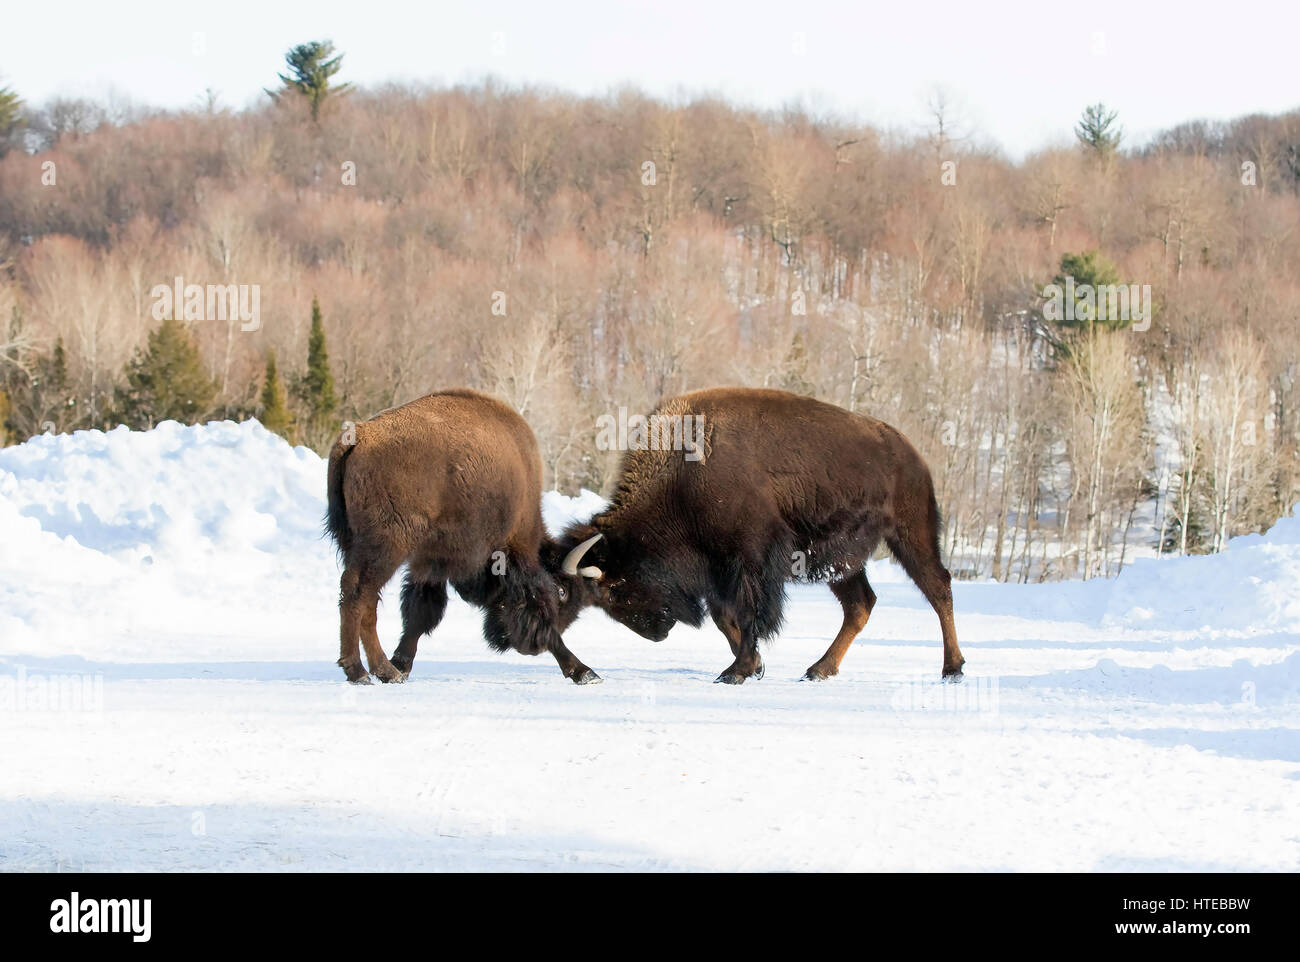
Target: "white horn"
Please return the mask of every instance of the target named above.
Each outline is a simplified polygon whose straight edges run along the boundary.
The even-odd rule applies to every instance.
[[[598,567],[590,566],[579,569],[578,565],[585,554],[603,535],[598,533],[577,545],[566,556],[562,564],[562,571],[566,574],[571,576],[580,575],[587,578],[600,579],[604,573]]]

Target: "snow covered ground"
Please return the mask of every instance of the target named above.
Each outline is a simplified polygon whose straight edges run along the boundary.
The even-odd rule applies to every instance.
[[[796,682],[839,627],[839,608],[824,586],[791,587],[785,632],[765,653],[767,678],[737,688],[710,684],[731,655],[717,631],[679,628],[655,646],[589,610],[567,638],[606,683],[578,688],[562,678],[552,659],[490,653],[480,638],[478,612],[455,600],[403,686],[348,687],[335,664],[337,564],[321,534],[324,462],[248,422],[37,438],[0,455],[0,870],[754,869],[1293,870],[1300,866],[1300,518],[1284,519],[1267,536],[1238,539],[1219,557],[1140,561],[1114,581],[1023,586],[964,582],[955,586],[959,636],[968,661],[965,685],[941,686],[938,622],[919,594],[889,562],[869,569],[881,601],[838,677],[822,685]],[[549,523],[594,510],[600,500],[547,497]],[[381,613],[381,636],[391,652],[399,626],[394,589]]]

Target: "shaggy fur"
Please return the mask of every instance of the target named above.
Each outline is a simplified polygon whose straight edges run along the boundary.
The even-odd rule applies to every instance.
[[[805,673],[810,680],[834,676],[851,641],[866,623],[875,600],[863,567],[882,539],[938,613],[944,644],[943,676],[959,676],[963,662],[953,623],[950,576],[940,560],[938,511],[930,472],[915,448],[894,427],[813,399],[771,389],[720,388],[691,393],[662,402],[655,414],[703,416],[705,429],[704,457],[690,461],[683,451],[629,451],[609,507],[586,524],[572,526],[557,543],[543,546],[546,567],[569,585],[569,597],[561,607],[559,627],[566,629],[583,606],[594,604],[642,636],[658,642],[678,621],[699,626],[706,610],[727,638],[736,660],[717,680],[735,684],[763,674],[757,643],[776,634],[782,623],[785,582],[792,580],[826,580],[843,606],[844,624],[824,656]],[[562,575],[560,564],[570,548],[596,533],[603,535],[581,561],[604,571],[600,580]]]
[[[463,598],[485,609],[484,634],[492,648],[534,654],[551,651],[566,676],[582,684],[600,679],[566,649],[556,628],[560,589],[542,566],[538,556],[544,533],[540,509],[541,464],[534,435],[519,415],[502,402],[469,390],[449,390],[420,398],[355,425],[354,444],[345,437],[336,443],[329,457],[327,529],[337,546],[343,563],[340,598],[341,643],[339,664],[351,682],[368,682],[357,643],[363,642],[370,672],[385,682],[403,681],[410,672],[420,638],[437,627],[446,608],[448,581]],[[376,629],[379,592],[403,563],[409,566],[401,597],[403,636],[390,662],[379,645]]]

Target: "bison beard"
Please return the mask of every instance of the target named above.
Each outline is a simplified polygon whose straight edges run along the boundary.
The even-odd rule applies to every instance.
[[[586,524],[572,526],[557,544],[544,546],[546,566],[571,587],[558,621],[562,630],[590,603],[646,638],[661,641],[677,621],[699,626],[705,608],[728,642],[735,660],[716,680],[733,684],[764,676],[758,643],[777,634],[782,622],[785,582],[803,579],[828,581],[844,612],[843,624],[825,654],[803,676],[816,681],[835,675],[849,645],[866,624],[876,599],[865,575],[865,564],[882,539],[938,614],[944,644],[943,677],[959,679],[964,659],[957,645],[949,573],[940,561],[938,510],[929,469],[910,443],[891,426],[815,400],[779,391],[723,388],[687,394],[661,403],[654,414],[669,417],[693,416],[705,425],[704,457],[685,459],[683,451],[641,450],[628,452],[611,505]]]
[[[355,438],[335,444],[329,459],[327,529],[338,547],[344,568],[340,583],[340,665],[351,683],[369,683],[357,642],[363,643],[370,673],[386,682],[403,682],[410,672],[420,639],[435,629],[445,613],[449,581],[464,599],[484,609],[484,633],[489,645],[500,652],[512,648],[526,654],[553,653],[564,675],[580,685],[601,680],[565,647],[557,628],[559,587],[540,563],[539,553],[544,535],[540,509],[540,460],[531,430],[509,406],[475,392],[460,390],[429,395],[355,425]],[[401,594],[402,638],[390,662],[376,636],[377,610],[381,589],[403,563],[409,567]]]
[[[463,599],[484,609],[484,632],[486,641],[495,651],[502,652],[513,649],[529,655],[548,651],[557,615],[554,588],[536,562],[530,567],[513,558],[507,565],[503,575],[481,574],[472,578],[454,582],[454,586]]]

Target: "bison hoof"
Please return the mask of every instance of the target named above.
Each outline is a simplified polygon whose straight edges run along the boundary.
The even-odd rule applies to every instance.
[[[826,681],[837,672],[825,670],[814,666],[809,668],[801,678],[800,681]]]
[[[765,668],[760,659],[752,670],[737,669],[734,665],[726,670],[715,679],[715,683],[734,684],[743,684],[748,677],[759,681],[765,676]]]
[[[386,684],[399,684],[404,682],[407,677],[406,673],[401,672],[390,664],[388,664],[372,672],[372,674]]]
[[[359,662],[345,662],[341,660],[337,663],[344,671],[348,682],[354,684],[371,684],[369,676]]]
[[[955,684],[961,683],[964,679],[964,674],[960,668],[953,670],[944,670],[941,681],[944,683]]]
[[[573,682],[578,685],[597,684],[602,683],[603,679],[590,668],[585,668],[572,677]]]

